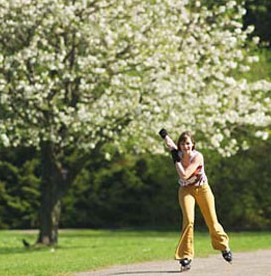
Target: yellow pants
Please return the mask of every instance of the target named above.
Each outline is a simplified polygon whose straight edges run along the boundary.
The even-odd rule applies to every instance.
[[[183,218],[182,235],[176,250],[175,257],[178,261],[179,260],[184,258],[193,259],[194,255],[194,246],[193,242],[194,238],[194,228],[195,206],[195,201],[199,206],[202,214],[208,227],[211,238],[213,248],[220,251],[224,250],[229,249],[229,239],[223,228],[218,221],[215,208],[215,202],[214,197],[209,185],[206,182],[204,185],[198,187],[194,186],[180,187],[179,190],[179,202],[182,210]]]

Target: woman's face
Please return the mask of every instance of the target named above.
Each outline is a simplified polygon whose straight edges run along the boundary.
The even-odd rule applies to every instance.
[[[181,151],[185,153],[189,153],[193,150],[193,146],[194,146],[192,141],[190,137],[186,137],[186,139],[180,143],[180,147]]]

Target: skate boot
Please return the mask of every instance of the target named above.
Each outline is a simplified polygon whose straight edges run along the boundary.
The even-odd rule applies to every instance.
[[[181,259],[179,262],[180,264],[180,268],[181,272],[189,270],[191,268],[191,264],[192,260],[187,258],[183,258],[185,259]]]
[[[225,260],[230,263],[232,262],[232,254],[230,250],[224,250],[223,252],[222,250],[222,255]]]

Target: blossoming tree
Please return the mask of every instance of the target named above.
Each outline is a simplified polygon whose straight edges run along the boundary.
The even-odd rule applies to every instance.
[[[79,149],[82,153],[91,151],[110,141],[120,151],[127,149],[138,151],[160,152],[164,150],[157,133],[161,127],[166,127],[173,135],[188,128],[198,133],[202,145],[216,148],[223,154],[233,153],[241,144],[233,135],[236,128],[252,125],[260,129],[259,135],[266,135],[265,129],[270,123],[270,83],[263,81],[250,83],[244,79],[237,79],[232,76],[232,72],[248,70],[250,66],[257,58],[247,53],[247,40],[253,28],[243,29],[241,19],[245,10],[233,1],[210,10],[202,6],[200,1],[176,0],[156,0],[152,1],[132,0],[84,0],[80,1],[62,0],[18,0],[8,1],[0,0],[0,89],[1,93],[0,112],[0,142],[9,147],[23,145],[36,147],[41,152],[42,170],[40,231],[37,243],[56,244],[60,209],[60,200],[78,170],[65,167],[63,156],[72,149]]]

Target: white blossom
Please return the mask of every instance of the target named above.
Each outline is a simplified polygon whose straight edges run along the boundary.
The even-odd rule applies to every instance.
[[[241,19],[246,10],[235,1],[228,1],[225,5],[209,10],[199,1],[195,1],[195,7],[191,9],[190,0],[130,1],[94,1],[91,5],[86,1],[57,1],[45,0],[39,1],[1,1],[0,34],[1,38],[0,69],[0,108],[6,112],[4,116],[0,114],[0,143],[6,146],[24,143],[38,147],[42,140],[50,140],[62,147],[73,145],[85,150],[91,150],[101,143],[112,142],[121,153],[128,148],[137,152],[147,150],[161,153],[164,149],[157,133],[161,127],[166,127],[173,137],[186,129],[191,129],[196,133],[200,131],[202,139],[199,143],[203,146],[215,148],[222,154],[227,156],[248,145],[233,139],[235,128],[250,126],[261,131],[270,127],[270,97],[271,85],[269,81],[261,80],[251,83],[244,79],[236,78],[233,73],[247,71],[259,59],[245,48],[254,27],[243,28]],[[254,135],[266,140],[266,132]],[[253,41],[258,43],[258,38],[254,36]]]
[[[0,141],[2,141],[3,145],[6,147],[10,146],[10,141],[6,134],[4,132],[3,135],[2,133],[0,138],[1,140]]]
[[[257,131],[255,134],[255,136],[264,139],[262,140],[267,140],[269,136],[268,132],[264,131]]]
[[[257,36],[254,36],[253,39],[254,44],[257,44],[255,45],[259,44],[260,40],[261,39]]]

